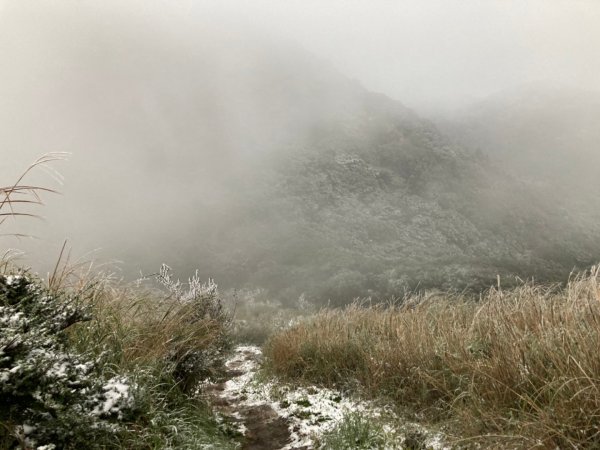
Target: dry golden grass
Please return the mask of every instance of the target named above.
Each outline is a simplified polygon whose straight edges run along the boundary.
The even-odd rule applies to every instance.
[[[174,375],[183,391],[193,388],[199,377],[210,376],[212,370],[218,370],[220,366],[217,361],[211,361],[210,358],[221,357],[228,344],[229,325],[226,318],[198,317],[198,305],[192,302],[181,302],[167,296],[160,290],[135,286],[127,286],[109,277],[99,277],[93,283],[89,283],[91,291],[88,297],[92,310],[92,322],[74,331],[79,334],[73,339],[84,349],[101,348],[110,352],[110,361],[117,366],[131,370],[139,367],[162,366],[175,371]],[[194,367],[186,371],[181,364],[191,364],[188,358],[202,358],[206,361],[198,361]]]
[[[314,317],[274,336],[265,346],[270,370],[284,378],[339,385],[358,381],[365,395],[391,397],[399,406],[423,414],[429,421],[450,424],[449,432],[466,445],[477,442],[501,447],[532,448],[600,448],[600,291],[598,268],[585,275],[573,277],[565,288],[525,285],[509,291],[493,290],[478,301],[455,295],[413,298],[399,306],[366,307],[356,304],[341,310],[325,310]]]
[[[50,173],[54,178],[60,180],[61,178],[60,174],[50,167],[49,163],[59,160],[65,159],[67,153],[56,152],[45,154],[36,160],[30,165],[26,169],[18,178],[16,182],[8,186],[0,186],[0,225],[4,224],[7,219],[23,216],[28,217],[37,217],[27,210],[23,211],[22,206],[42,205],[41,193],[57,193],[52,189],[40,186],[25,184],[23,181],[34,169],[41,169]]]

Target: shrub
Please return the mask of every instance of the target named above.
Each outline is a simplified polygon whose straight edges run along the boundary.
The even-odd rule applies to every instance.
[[[90,351],[104,358],[104,370],[128,375],[135,380],[137,415],[130,420],[125,420],[125,430],[118,436],[120,448],[134,449],[167,448],[203,449],[212,447],[222,449],[234,448],[234,444],[220,429],[212,411],[201,397],[196,395],[197,381],[220,373],[224,353],[228,347],[228,315],[217,306],[220,301],[215,283],[197,283],[196,295],[187,296],[189,286],[179,283],[177,295],[161,283],[162,289],[137,283],[125,284],[106,275],[97,275],[87,301],[92,315],[92,321],[78,324],[70,329],[70,340],[73,346],[81,351]],[[170,271],[165,265],[162,271]]]
[[[231,318],[224,308],[215,283],[212,279],[205,283],[201,282],[197,273],[185,284],[172,278],[170,266],[163,264],[155,278],[161,286],[167,290],[168,296],[157,304],[158,309],[166,309],[165,313],[152,328],[155,338],[163,338],[167,344],[164,355],[179,386],[185,392],[190,392],[200,380],[213,376],[223,365],[223,357],[231,344],[229,336]],[[158,331],[164,331],[166,335]]]
[[[29,274],[22,272],[0,274],[0,406],[0,423],[0,442],[13,446],[19,443],[28,447],[44,445],[66,448],[79,448],[83,445],[90,446],[89,442],[105,442],[113,440],[124,419],[130,417],[135,413],[134,386],[126,376],[115,376],[108,379],[102,377],[99,368],[102,359],[83,353],[75,353],[69,347],[67,329],[79,322],[89,320],[89,315],[82,305],[84,292],[72,295],[47,290]]]

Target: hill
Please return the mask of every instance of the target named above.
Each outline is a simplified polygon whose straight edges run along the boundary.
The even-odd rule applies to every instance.
[[[600,131],[597,126],[597,118],[600,113],[600,94],[573,88],[537,84],[524,86],[497,94],[470,107],[437,121],[438,126],[458,144],[473,149],[479,149],[512,174],[544,191],[571,213],[588,214],[597,208],[597,196],[593,194],[600,185],[595,168],[600,161]]]
[[[372,92],[291,43],[276,43],[250,30],[233,33],[206,25],[161,29],[152,21],[120,19],[82,8],[73,16],[54,8],[52,26],[44,26],[18,8],[11,9],[12,19],[0,38],[0,54],[17,62],[0,69],[2,131],[0,135],[4,149],[19,148],[26,157],[40,149],[73,151],[73,160],[64,171],[67,182],[63,196],[49,209],[47,241],[59,241],[68,236],[77,247],[104,248],[107,256],[123,260],[126,273],[151,272],[164,260],[182,272],[199,266],[203,277],[213,276],[225,287],[264,288],[272,296],[291,303],[303,294],[314,301],[344,303],[356,296],[388,297],[414,288],[479,288],[491,285],[499,274],[508,284],[517,276],[560,281],[575,266],[588,266],[600,256],[597,229],[573,219],[536,190],[478,152],[452,142],[433,125],[394,100]],[[43,245],[35,245],[31,252],[47,251]]]

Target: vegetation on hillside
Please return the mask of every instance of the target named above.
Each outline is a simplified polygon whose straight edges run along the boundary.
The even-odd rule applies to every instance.
[[[0,448],[74,449],[83,448],[120,449],[175,448],[204,449],[211,445],[224,449],[235,447],[230,438],[222,433],[209,408],[197,395],[197,381],[218,374],[222,366],[222,358],[229,345],[230,316],[224,311],[214,282],[202,283],[197,276],[184,283],[174,280],[166,265],[154,277],[154,286],[127,286],[106,275],[96,275],[59,260],[55,270],[48,280],[43,280],[4,258],[0,265]],[[40,194],[48,189],[23,184],[22,176],[15,185],[0,188],[0,210],[3,219],[34,214],[22,208],[41,203]],[[54,154],[36,160],[26,173],[55,159]]]
[[[492,148],[483,144],[480,153],[454,143],[431,123],[394,99],[369,91],[316,56],[289,43],[196,26],[186,20],[168,34],[152,20],[140,21],[126,14],[118,19],[106,8],[95,12],[45,7],[43,13],[26,15],[33,25],[51,19],[56,25],[27,34],[27,29],[8,22],[0,47],[23,64],[3,65],[2,74],[24,89],[5,89],[3,106],[7,143],[29,136],[24,148],[66,148],[77,153],[80,163],[70,164],[63,206],[47,212],[53,217],[47,225],[57,236],[71,235],[79,249],[104,249],[104,258],[121,260],[127,277],[155,270],[169,253],[169,263],[187,278],[195,269],[215,277],[222,288],[264,289],[273,300],[291,306],[302,294],[317,305],[350,303],[357,296],[383,299],[404,294],[404,289],[486,289],[499,273],[506,284],[518,278],[548,281],[564,280],[572,269],[590,267],[600,256],[598,221],[583,220],[568,201],[557,206],[557,189],[541,192],[483,156]],[[543,136],[530,170],[545,167],[547,144],[565,141],[570,156],[585,136],[589,155],[597,145],[596,109],[585,109],[574,117],[559,107],[540,108],[558,112],[556,121],[528,121],[532,134]],[[82,64],[80,49],[68,35],[73,15],[85,30],[86,44],[104,56]],[[518,153],[525,147],[501,131],[489,139]],[[44,119],[30,111],[45,110],[47,98],[61,99],[59,112]],[[595,175],[595,159],[571,157],[575,167],[585,166]],[[517,129],[523,125],[520,116],[508,113]],[[565,176],[579,178],[580,170],[562,170]],[[35,77],[22,77],[23,67],[29,67]],[[558,125],[569,119],[568,136]],[[585,128],[576,120],[588,111]],[[35,61],[53,61],[42,69]],[[48,96],[34,95],[41,88]],[[113,22],[110,34],[104,27]],[[581,196],[574,188],[572,198]]]

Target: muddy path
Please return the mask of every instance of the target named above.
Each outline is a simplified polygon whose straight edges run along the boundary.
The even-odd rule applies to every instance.
[[[229,429],[233,428],[241,437],[241,450],[308,450],[319,448],[318,442],[324,435],[332,430],[350,413],[357,413],[365,417],[370,417],[381,423],[387,423],[388,433],[393,438],[385,449],[422,448],[437,450],[449,449],[442,442],[442,436],[438,433],[433,433],[417,424],[403,421],[385,406],[346,396],[338,391],[321,387],[288,385],[275,380],[258,376],[262,358],[262,350],[254,346],[238,346],[225,364],[226,368],[225,381],[218,383],[204,383],[200,389]],[[409,435],[420,436],[421,444],[416,447],[403,445],[410,441]]]
[[[244,346],[237,348],[233,356],[226,363],[226,381],[221,383],[207,385],[204,390],[215,409],[237,427],[239,431],[243,436],[241,450],[260,450],[299,449],[308,450],[307,446],[292,446],[292,435],[290,429],[290,421],[286,418],[281,416],[266,399],[262,401],[250,401],[248,393],[248,386],[255,374],[260,364],[262,353],[257,347]]]

